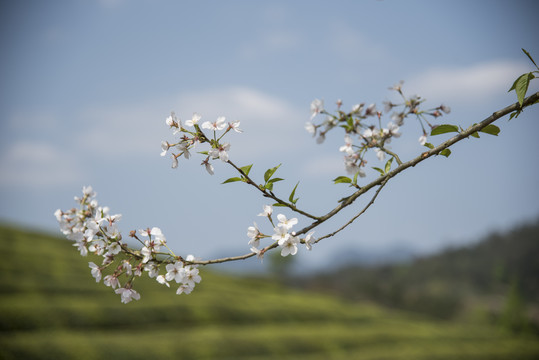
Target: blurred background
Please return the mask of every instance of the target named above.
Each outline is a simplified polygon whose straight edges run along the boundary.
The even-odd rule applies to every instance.
[[[241,121],[242,134],[229,133],[230,159],[240,166],[254,164],[250,175],[261,182],[266,169],[282,163],[276,175],[286,180],[275,184],[275,192],[286,199],[297,182],[298,207],[320,215],[337,206],[337,200],[351,192],[347,185],[331,183],[336,176],[346,175],[339,147],[343,144],[342,133],[333,132],[319,145],[304,129],[312,99],[321,98],[330,112],[340,98],[346,111],[359,102],[381,104],[396,97],[388,88],[404,79],[404,93],[426,98],[425,109],[447,104],[453,111],[437,121],[466,127],[517,101],[514,92],[507,93],[516,77],[534,69],[521,47],[539,59],[536,1],[232,1],[53,0],[1,2],[0,12],[0,220],[7,225],[2,245],[20,256],[31,247],[12,248],[13,235],[21,239],[41,238],[35,234],[61,235],[53,214],[56,209],[70,209],[84,185],[92,185],[100,203],[123,215],[120,226],[125,235],[130,230],[156,226],[161,228],[174,252],[209,258],[249,253],[247,229],[256,220],[262,231],[271,232],[270,224],[257,215],[268,202],[243,183],[220,184],[235,173],[223,163],[214,161],[215,175],[210,176],[200,164],[203,158],[180,159],[178,169],[172,169],[170,157],[159,157],[161,140],[175,140],[164,119],[173,111],[185,122],[197,111],[205,122],[220,116]],[[415,297],[429,300],[424,293],[394,295],[396,300],[372,284],[402,284],[403,268],[382,269],[398,261],[401,267],[465,247],[476,250],[490,235],[502,237],[506,244],[494,252],[502,258],[515,248],[531,257],[527,270],[510,271],[504,259],[484,265],[485,276],[501,280],[489,301],[500,312],[510,294],[516,294],[516,307],[535,302],[538,290],[533,267],[539,254],[532,240],[519,247],[506,239],[537,239],[538,191],[537,141],[539,108],[525,109],[518,119],[497,121],[502,133],[497,137],[486,135],[457,144],[449,158],[434,158],[409,170],[387,185],[372,208],[340,235],[319,243],[309,253],[302,247],[293,260],[269,259],[262,264],[254,258],[237,265],[220,265],[209,270],[246,274],[263,273],[292,285],[342,296],[350,301],[366,300],[407,311],[426,308],[412,301]],[[417,140],[422,133],[418,121],[409,118],[391,147],[406,161],[425,151]],[[336,229],[366,204],[360,202],[315,231],[317,237]],[[442,299],[455,288],[447,283],[451,273],[429,284],[428,291]],[[435,318],[456,318],[459,299],[449,299]],[[335,278],[372,271],[372,280],[355,278],[340,287]],[[5,288],[16,289],[6,271],[23,271],[15,264],[4,264]],[[438,264],[417,269],[418,273],[433,272],[433,267],[452,268]],[[367,170],[365,184],[378,176],[375,170]],[[348,290],[374,288],[369,296]],[[21,308],[18,320],[29,318],[28,308]],[[28,282],[26,290],[35,288],[43,279]],[[367,168],[382,164],[372,156]],[[310,222],[299,216],[299,229]],[[319,284],[320,274],[334,277]],[[515,273],[530,277],[525,285]],[[447,265],[461,261],[448,255]],[[436,145],[447,137],[429,138]],[[528,231],[527,236],[515,236],[515,231]],[[64,279],[66,292],[74,283]],[[533,81],[528,94],[539,89]],[[51,270],[44,264],[35,271]],[[86,273],[80,282],[92,281]],[[514,255],[514,265],[523,259]],[[86,261],[76,260],[84,269]]]

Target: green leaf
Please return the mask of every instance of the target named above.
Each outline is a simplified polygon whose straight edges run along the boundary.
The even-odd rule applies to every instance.
[[[386,174],[383,172],[385,171],[380,168],[376,167],[372,167],[373,169],[378,171],[378,173],[379,171],[381,175],[382,175]]]
[[[479,134],[477,133],[479,132],[475,132],[471,134],[471,136],[476,138],[480,138]]]
[[[230,183],[232,182],[243,181],[243,179],[238,177],[233,177],[231,178],[230,178],[224,181],[222,184]]]
[[[516,119],[520,113],[520,111],[514,111],[514,112],[510,114],[510,116],[509,121],[515,117]]]
[[[296,190],[298,185],[299,185],[299,180],[298,182],[293,189],[289,197],[289,201],[294,204],[296,203],[299,198],[298,199],[294,199],[295,193]]]
[[[449,156],[451,153],[450,149],[447,148],[443,150],[440,153],[440,155],[442,155],[446,157],[450,157]]]
[[[528,57],[536,67],[537,68],[539,69],[539,68],[529,53],[529,52],[522,48],[522,50]]]
[[[246,175],[248,176],[252,166],[253,166],[252,164],[250,165],[248,165],[240,168],[245,174]]]
[[[287,207],[286,205],[279,203],[275,203],[271,206],[278,207]]]
[[[529,84],[529,82],[535,77],[532,72],[525,74],[524,74],[519,77],[515,82],[513,86],[515,91],[516,92],[519,104],[522,106],[525,97]]]
[[[434,147],[434,145],[430,143],[429,144],[428,142],[424,144],[424,146],[430,148],[428,149],[433,149]]]
[[[353,180],[348,177],[344,176],[339,176],[333,180],[334,182],[334,184],[343,183],[351,183],[352,181]]]
[[[453,132],[459,132],[459,128],[457,126],[448,124],[444,124],[433,127],[433,128],[430,135],[432,136],[446,133]]]
[[[280,163],[279,165],[273,168],[269,169],[265,172],[264,177],[265,182],[269,182],[268,181],[271,177],[281,165]]]
[[[393,157],[387,161],[385,165],[385,169],[384,173],[386,173],[386,174],[390,171],[392,162],[393,161]]]
[[[496,125],[490,124],[481,130],[480,131],[484,133],[490,134],[496,136],[499,134],[500,130]]]
[[[352,184],[357,185],[357,179],[359,175],[359,171],[357,171],[354,176],[352,183]]]
[[[273,178],[272,180],[271,178],[268,182],[268,184],[278,182],[278,181],[282,181],[285,179],[281,178]]]

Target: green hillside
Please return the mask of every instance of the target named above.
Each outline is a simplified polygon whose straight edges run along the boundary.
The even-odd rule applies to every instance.
[[[421,258],[402,264],[392,264],[374,267],[365,267],[352,265],[330,272],[296,280],[296,285],[310,290],[320,289],[353,301],[371,301],[393,308],[420,313],[438,318],[448,319],[476,314],[481,312],[494,323],[501,324],[516,332],[529,331],[539,333],[539,220],[533,223],[522,225],[504,233],[494,233],[469,246],[445,250],[438,254]]]
[[[102,284],[96,284],[87,265],[92,258],[82,259],[67,240],[7,227],[0,227],[0,295],[0,359],[297,359],[537,359],[539,355],[539,340],[532,335],[515,335],[487,323],[475,322],[436,321],[393,311],[368,303],[350,303],[333,297],[330,291],[325,295],[290,290],[270,280],[224,276],[211,271],[219,268],[202,269],[203,280],[191,295],[175,295],[175,291],[143,278],[134,285],[141,294],[141,300],[124,305],[118,296]]]

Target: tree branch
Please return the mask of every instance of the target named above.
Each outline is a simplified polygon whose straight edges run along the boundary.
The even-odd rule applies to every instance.
[[[403,171],[418,164],[448,148],[460,141],[483,129],[487,126],[504,116],[515,111],[519,111],[539,101],[539,91],[524,100],[522,106],[517,102],[494,113],[479,123],[470,127],[462,132],[430,150],[423,153],[419,156],[405,163],[403,163],[393,170],[362,187],[357,191],[351,195],[340,200],[340,204],[325,215],[320,217],[310,225],[303,228],[295,233],[298,235],[304,234],[326,221],[334,216],[346,207],[352,204],[357,198],[366,193],[375,186],[380,186],[371,200],[364,209],[336,231],[325,236],[317,240],[317,242],[323,239],[334,235],[349,225],[362,214],[371,206],[381,190],[387,183],[391,179]],[[205,265],[247,259],[257,254],[252,252],[251,253],[239,256],[202,261],[193,261],[192,264]],[[277,247],[276,242],[261,250],[264,252],[273,248]],[[241,170],[231,163],[231,165],[244,174]],[[254,182],[252,183],[258,188]]]

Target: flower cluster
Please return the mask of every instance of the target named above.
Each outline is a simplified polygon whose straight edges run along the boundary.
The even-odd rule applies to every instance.
[[[207,156],[200,165],[204,165],[206,170],[210,175],[214,175],[214,168],[209,159],[219,159],[224,162],[228,162],[228,152],[230,148],[230,143],[220,141],[231,129],[240,134],[242,131],[239,127],[240,121],[227,122],[225,117],[218,117],[215,122],[206,121],[199,125],[202,116],[195,112],[191,119],[182,124],[182,121],[172,112],[170,116],[166,118],[165,122],[173,131],[174,136],[180,134],[179,140],[173,144],[166,141],[162,141],[161,146],[161,156],[165,156],[169,150],[174,149],[171,151],[172,161],[172,168],[177,168],[179,163],[178,160],[182,155],[188,160],[191,156],[191,150],[195,149],[199,144],[206,143],[210,144],[210,149],[205,151],[198,152]],[[213,137],[207,136],[201,129],[213,131]],[[216,132],[225,130],[218,138]]]
[[[306,235],[304,239],[300,239],[292,229],[292,227],[298,223],[298,219],[294,218],[288,219],[284,214],[277,214],[278,223],[276,227],[272,218],[273,210],[272,205],[265,205],[262,213],[257,215],[265,217],[272,223],[274,233],[271,236],[261,233],[255,221],[254,226],[248,226],[247,235],[250,239],[248,243],[252,252],[257,254],[259,258],[263,257],[264,253],[268,248],[259,249],[261,239],[271,237],[281,249],[281,256],[285,257],[289,255],[295,255],[298,250],[298,244],[303,242],[308,250],[312,250],[312,244],[317,240],[312,236],[315,232],[311,232]]]
[[[103,258],[101,265],[89,262],[92,275],[98,283],[103,279],[103,283],[115,290],[115,294],[120,294],[122,303],[129,303],[132,299],[139,300],[141,295],[131,287],[135,278],[142,276],[143,272],[147,272],[150,278],[155,278],[159,283],[169,285],[168,281],[174,280],[180,284],[177,294],[185,293],[189,294],[194,288],[195,284],[201,281],[196,265],[187,265],[196,260],[192,255],[187,256],[185,260],[174,255],[169,249],[170,253],[161,253],[161,247],[168,248],[166,238],[160,229],[156,227],[138,230],[138,234],[143,240],[138,237],[136,231],[131,231],[129,236],[141,242],[142,247],[139,251],[131,249],[122,240],[118,225],[121,218],[120,214],[111,215],[108,207],[99,207],[96,199],[96,195],[91,186],[83,187],[83,194],[81,198],[75,196],[75,201],[79,204],[79,208],[66,211],[56,210],[54,214],[62,232],[73,244],[82,256],[86,256],[90,253]],[[166,275],[159,275],[160,265],[166,263]],[[178,273],[172,276],[174,272]]]
[[[398,138],[401,134],[400,127],[404,125],[404,119],[411,115],[415,115],[419,122],[423,133],[418,140],[422,146],[427,143],[427,132],[425,128],[425,124],[432,128],[434,127],[428,122],[427,115],[436,118],[445,113],[450,113],[450,108],[442,104],[436,108],[428,110],[421,110],[420,105],[425,101],[416,95],[407,98],[402,91],[402,82],[400,82],[389,89],[395,91],[402,97],[402,103],[396,104],[390,101],[385,101],[383,111],[379,111],[374,103],[367,106],[363,103],[354,105],[349,112],[341,111],[342,101],[337,100],[337,114],[330,114],[324,108],[324,101],[316,98],[311,105],[311,120],[305,124],[305,129],[314,137],[318,134],[317,143],[322,143],[325,139],[327,132],[336,127],[342,127],[345,131],[344,144],[339,150],[345,154],[344,159],[345,168],[348,173],[362,177],[366,176],[364,169],[366,163],[365,154],[370,148],[374,149],[378,160],[383,161],[387,155],[395,157],[388,146],[393,138]],[[319,114],[326,115],[326,119],[320,124],[316,124],[311,121]],[[390,114],[390,120],[384,128],[382,125],[382,118],[383,114]],[[374,118],[374,124],[368,121]],[[354,137],[359,141],[354,144]]]

